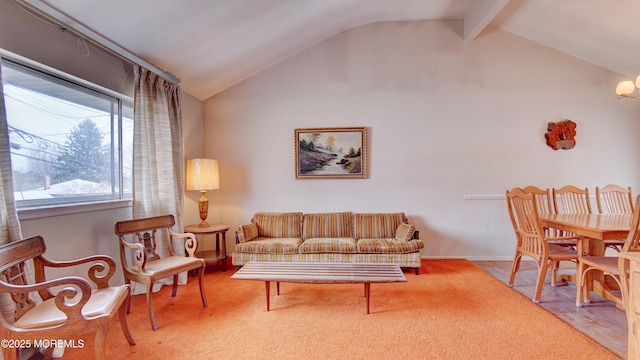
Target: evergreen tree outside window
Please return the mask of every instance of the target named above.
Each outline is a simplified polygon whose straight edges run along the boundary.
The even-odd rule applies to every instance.
[[[126,97],[56,72],[50,72],[33,64],[2,57],[2,74],[5,104],[9,128],[15,197],[18,208],[34,207],[124,199],[131,197],[131,175],[133,132],[133,110],[132,101]]]

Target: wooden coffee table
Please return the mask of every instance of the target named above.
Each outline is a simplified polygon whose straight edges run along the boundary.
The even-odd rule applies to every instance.
[[[379,263],[311,263],[289,262],[249,262],[230,277],[234,279],[253,280],[265,281],[267,311],[270,311],[270,282],[276,281],[277,287],[277,293],[279,296],[279,282],[318,283],[326,284],[337,283],[363,283],[366,300],[367,315],[370,311],[370,283],[407,282],[406,278],[397,264]]]

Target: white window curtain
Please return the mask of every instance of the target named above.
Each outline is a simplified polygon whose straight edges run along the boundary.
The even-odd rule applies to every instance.
[[[168,214],[174,214],[176,221],[176,231],[181,232],[183,228],[184,168],[181,109],[181,87],[138,65],[134,65],[134,137],[133,160],[133,218],[140,218]],[[164,257],[169,255],[166,234],[158,234],[158,256]],[[173,283],[170,277],[154,284],[152,291],[156,292],[164,285]],[[184,244],[177,240],[175,247],[179,254],[184,254]],[[186,284],[187,276],[186,272],[179,275],[178,284]],[[144,292],[143,286],[134,286],[134,293]]]
[[[2,201],[2,208],[0,212],[0,225],[2,232],[0,236],[0,245],[21,239],[22,235],[15,202],[13,187],[11,158],[8,128],[4,98],[1,63],[0,61],[0,185]]]

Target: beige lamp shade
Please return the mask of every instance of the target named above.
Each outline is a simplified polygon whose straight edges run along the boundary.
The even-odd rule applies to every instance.
[[[209,201],[205,195],[207,190],[212,190],[219,189],[219,177],[218,164],[217,160],[211,159],[198,158],[187,160],[186,167],[186,177],[185,175],[186,190],[195,190],[200,191],[201,195],[198,201],[198,207],[201,220],[200,227],[208,227],[209,225],[206,220],[208,213]]]
[[[218,161],[213,159],[198,158],[187,160],[186,167],[186,177],[185,181],[187,190],[205,191],[219,189],[219,178]]]

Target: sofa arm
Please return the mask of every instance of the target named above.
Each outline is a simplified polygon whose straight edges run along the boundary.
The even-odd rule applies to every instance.
[[[258,229],[255,223],[243,225],[238,226],[236,233],[236,243],[240,243],[250,241],[258,237]]]

